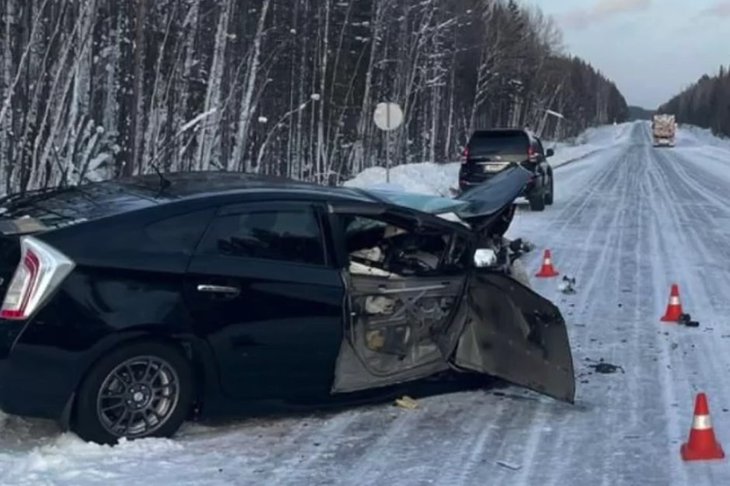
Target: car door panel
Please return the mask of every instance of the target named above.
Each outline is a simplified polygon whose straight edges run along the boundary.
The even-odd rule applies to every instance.
[[[574,402],[575,386],[572,356],[565,323],[558,308],[550,302],[506,275],[487,272],[478,272],[470,279],[465,304],[467,311],[467,320],[454,357],[454,364],[461,368],[488,374],[561,400]]]
[[[344,286],[339,270],[330,264],[307,264],[209,253],[194,255],[189,266],[185,286],[186,297],[200,334],[207,338],[216,355],[222,389],[229,396],[241,398],[276,398],[329,392],[333,378],[333,372],[342,334]],[[269,203],[263,209],[282,210],[291,206]],[[226,216],[237,213],[227,210],[220,213]],[[247,211],[245,206],[236,210]]]

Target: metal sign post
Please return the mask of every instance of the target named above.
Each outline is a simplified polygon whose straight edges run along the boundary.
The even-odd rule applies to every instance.
[[[379,129],[385,132],[386,142],[386,182],[390,184],[390,169],[391,165],[390,158],[390,132],[400,127],[404,120],[404,115],[400,106],[395,103],[379,103],[376,108],[373,118],[376,125]]]

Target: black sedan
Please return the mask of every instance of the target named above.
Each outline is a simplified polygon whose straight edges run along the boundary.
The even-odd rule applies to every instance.
[[[330,188],[270,178],[228,173],[202,173],[153,175],[7,197],[0,202],[0,393],[0,409],[12,414],[56,419],[86,440],[112,444],[122,437],[172,436],[185,419],[233,413],[256,401],[346,394],[417,380],[447,371],[489,374],[568,402],[574,398],[573,366],[565,325],[558,309],[515,278],[512,271],[522,245],[502,238],[514,211],[513,204],[529,180],[529,172],[516,167],[456,200],[343,188]]]

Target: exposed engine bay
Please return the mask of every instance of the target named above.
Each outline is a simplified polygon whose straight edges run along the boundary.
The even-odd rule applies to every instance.
[[[433,338],[449,320],[451,312],[460,293],[460,279],[446,280],[449,275],[461,274],[470,266],[504,274],[529,287],[529,278],[518,258],[532,250],[532,246],[520,240],[509,240],[502,235],[512,218],[514,209],[508,208],[505,217],[509,219],[495,234],[484,230],[477,240],[477,249],[473,250],[473,243],[455,233],[419,228],[409,228],[394,222],[354,215],[348,219],[345,229],[346,241],[350,259],[349,270],[358,297],[352,300],[353,314],[357,316],[364,334],[358,337],[365,341],[366,359],[374,370],[388,372],[388,359],[383,354],[395,357],[397,361],[410,360],[414,365],[440,350]],[[394,288],[389,294],[381,288],[371,289],[368,277],[386,278],[394,282],[402,281],[405,289],[412,277],[427,278],[431,276],[440,280],[438,284],[447,283],[446,288],[421,286],[410,293]],[[448,215],[445,219],[455,221],[455,215]],[[468,223],[458,220],[464,226],[469,227]]]

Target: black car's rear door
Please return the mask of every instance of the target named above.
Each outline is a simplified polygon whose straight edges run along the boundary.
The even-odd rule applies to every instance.
[[[230,396],[246,398],[291,396],[306,393],[329,393],[342,332],[344,286],[340,272],[334,267],[328,254],[327,231],[321,208],[308,202],[268,202],[222,207],[201,241],[191,262],[186,279],[186,298],[195,319],[198,333],[206,336],[216,355],[222,388]]]

